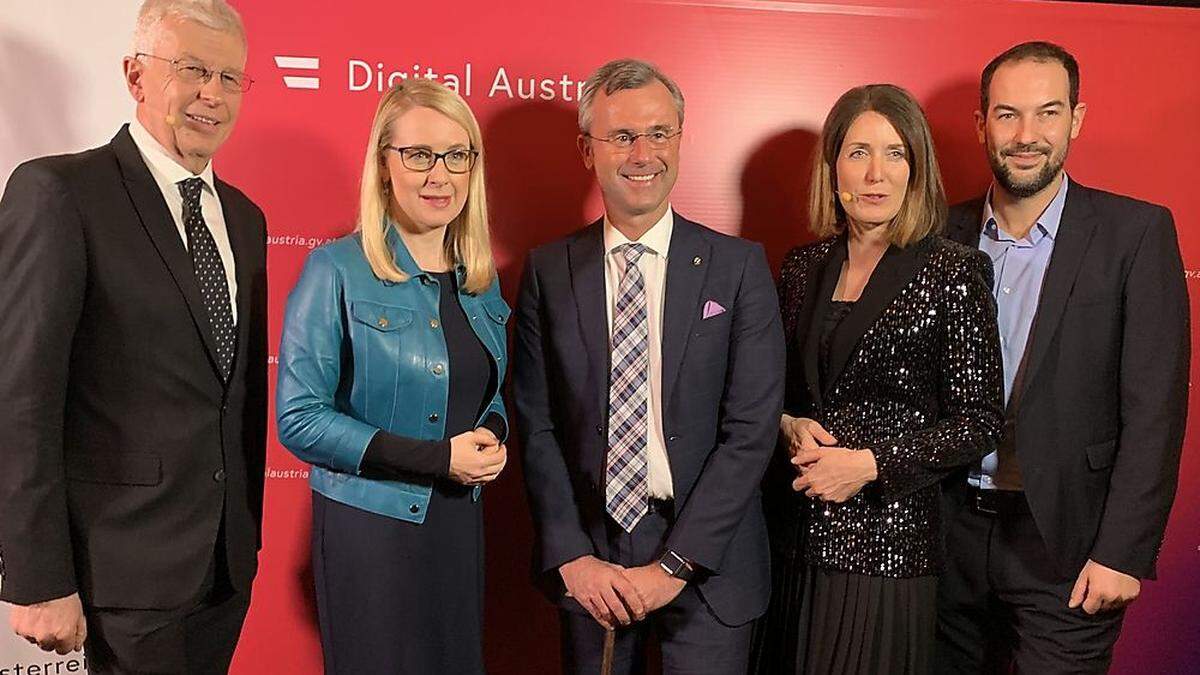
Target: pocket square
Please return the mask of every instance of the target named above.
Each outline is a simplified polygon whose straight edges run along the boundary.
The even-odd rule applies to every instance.
[[[727,310],[721,305],[713,300],[709,300],[704,303],[702,314],[702,320],[708,319],[721,314]]]

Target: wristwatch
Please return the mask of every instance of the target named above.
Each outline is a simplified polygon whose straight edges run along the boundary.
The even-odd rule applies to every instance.
[[[672,550],[666,550],[659,560],[659,566],[670,576],[688,582],[692,580],[695,570],[690,562]]]

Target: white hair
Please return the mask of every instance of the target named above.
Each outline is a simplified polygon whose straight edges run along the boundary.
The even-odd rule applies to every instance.
[[[170,18],[195,22],[212,29],[240,37],[244,45],[247,39],[239,13],[224,0],[145,0],[139,11],[133,38],[133,53],[153,53],[158,39],[163,21]]]

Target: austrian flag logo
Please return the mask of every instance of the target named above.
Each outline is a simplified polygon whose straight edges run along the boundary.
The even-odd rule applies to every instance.
[[[283,79],[286,87],[290,89],[311,89],[315,90],[320,88],[320,78],[314,75],[319,69],[319,58],[303,56],[275,56],[274,59],[277,67],[283,70],[313,71],[313,76],[284,75]]]

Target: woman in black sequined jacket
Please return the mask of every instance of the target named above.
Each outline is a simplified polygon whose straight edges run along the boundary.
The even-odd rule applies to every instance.
[[[779,287],[788,348],[786,398],[780,433],[785,447],[768,478],[791,486],[790,497],[775,501],[773,547],[776,551],[772,607],[757,629],[755,661],[759,673],[925,672],[930,668],[935,621],[936,578],[941,566],[939,482],[949,474],[974,464],[994,448],[1002,427],[1002,377],[990,259],[982,253],[937,236],[947,211],[928,127],[917,103],[902,88],[871,84],[848,91],[829,114],[819,143],[810,204],[812,229],[822,240],[790,251],[783,264]]]

